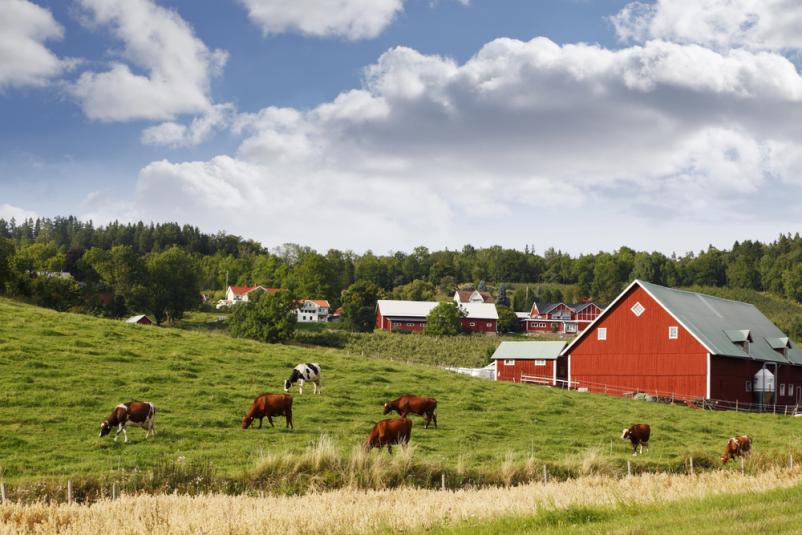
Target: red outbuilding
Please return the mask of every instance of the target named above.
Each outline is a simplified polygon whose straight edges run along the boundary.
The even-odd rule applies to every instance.
[[[375,329],[380,330],[421,332],[426,325],[427,315],[440,303],[425,301],[379,300],[377,304]],[[494,304],[488,303],[463,303],[458,305],[466,315],[461,319],[462,331],[468,333],[481,333],[496,334],[498,315]]]
[[[564,341],[506,341],[501,343],[490,359],[495,362],[496,368],[495,379],[502,381],[523,382],[539,384],[557,385],[557,361],[560,354],[565,345]]]
[[[698,293],[667,288],[635,279],[590,326],[564,349],[561,357],[566,363],[566,377],[571,387],[620,395],[637,392],[682,399],[704,399],[746,403],[770,400],[772,405],[798,405],[802,399],[802,351],[753,305]],[[772,392],[754,392],[757,383],[756,374],[766,368],[773,380]]]
[[[584,331],[603,311],[603,307],[591,302],[581,303],[570,305],[563,303],[551,303],[535,302],[528,314],[519,315],[519,321],[524,332],[529,333],[552,333],[573,335]]]

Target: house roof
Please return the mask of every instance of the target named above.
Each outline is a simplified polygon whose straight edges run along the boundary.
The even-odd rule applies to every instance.
[[[471,289],[466,289],[460,290],[459,288],[456,292],[460,303],[468,303],[471,297],[475,292],[479,294],[482,298],[484,303],[492,303],[493,301],[492,295],[488,292]]]
[[[131,324],[137,323],[143,319],[143,318],[147,318],[150,322],[149,317],[148,319],[146,315],[137,315],[129,318],[124,322],[127,323],[133,323]]]
[[[304,304],[302,303],[310,302],[315,304],[321,307],[329,308],[330,306],[329,302],[326,300],[303,299],[298,301],[299,304]]]
[[[477,319],[491,319],[498,320],[498,315],[495,304],[491,303],[460,303],[459,306],[467,313],[466,318]]]
[[[591,306],[595,306],[599,308],[604,309],[602,306],[592,302],[585,302],[581,303],[577,303],[568,306],[572,309],[577,313],[582,311]]]
[[[552,360],[557,358],[560,354],[565,346],[565,341],[506,341],[501,343],[491,357],[492,360],[509,359],[523,360],[546,359]]]
[[[382,316],[390,316],[410,318],[419,317],[424,319],[439,302],[421,301],[379,300],[377,305]],[[467,318],[478,319],[490,319],[497,320],[498,316],[494,303],[460,303],[459,305],[465,312]]]
[[[530,319],[530,313],[526,312],[515,312],[516,315],[519,320]]]
[[[779,344],[787,336],[752,304],[720,298],[695,292],[668,288],[636,279],[594,322],[601,320],[613,309],[613,305],[629,292],[634,285],[638,285],[660,304],[712,354],[724,356],[802,365],[802,350],[795,347],[786,347],[787,358],[771,346]],[[566,352],[593,329],[588,328],[565,349]],[[749,339],[753,340],[748,345],[748,354],[739,343]]]
[[[560,302],[554,303],[534,302],[534,305],[537,309],[539,314],[547,314],[557,307],[563,303]]]
[[[236,286],[229,286],[229,287],[235,295],[243,295],[255,290],[260,289],[268,293],[275,293],[282,290],[279,288],[269,288],[259,285],[252,287],[242,286],[244,287]]]

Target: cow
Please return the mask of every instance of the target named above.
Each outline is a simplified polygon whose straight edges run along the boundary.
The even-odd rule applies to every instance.
[[[640,448],[640,453],[643,454],[643,447],[646,446],[647,450],[650,437],[650,426],[647,424],[633,424],[633,425],[623,430],[621,437],[623,440],[628,439],[631,441],[633,448],[633,455],[638,455],[638,448]]]
[[[315,386],[315,393],[319,395],[320,391],[321,369],[319,364],[315,363],[309,363],[305,364],[300,364],[295,367],[289,377],[284,383],[284,391],[288,392],[293,384],[297,382],[299,383],[299,394],[302,394],[303,386],[305,381],[313,382]]]
[[[428,428],[430,422],[434,422],[434,427],[437,428],[437,418],[435,413],[437,406],[437,400],[433,398],[415,396],[413,395],[405,395],[384,404],[384,414],[386,415],[395,410],[401,417],[405,417],[410,413],[425,417],[425,428]]]
[[[386,445],[389,453],[392,453],[391,445],[396,444],[401,444],[405,449],[408,444],[411,436],[412,425],[412,421],[403,417],[397,419],[393,418],[382,420],[375,424],[368,438],[363,445],[366,452],[375,447],[380,449]]]
[[[741,435],[732,437],[729,439],[725,450],[721,458],[722,463],[725,464],[731,459],[741,456],[747,456],[751,454],[752,438],[748,435]]]
[[[259,428],[262,428],[263,420],[266,416],[272,428],[274,426],[272,416],[284,415],[286,423],[285,427],[294,429],[292,417],[292,405],[293,399],[291,395],[285,394],[275,394],[265,393],[260,395],[254,400],[250,409],[243,418],[241,423],[242,429],[246,429],[250,426],[254,419],[259,418]]]
[[[156,406],[149,402],[131,401],[116,406],[109,417],[100,424],[100,438],[110,433],[113,427],[117,428],[114,438],[115,443],[121,431],[124,435],[124,442],[128,443],[126,428],[129,424],[144,428],[146,432],[145,438],[156,434],[154,422],[156,410]]]

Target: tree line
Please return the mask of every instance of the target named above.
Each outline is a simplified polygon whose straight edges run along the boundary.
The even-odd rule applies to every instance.
[[[622,247],[615,251],[573,256],[551,247],[540,253],[528,245],[521,250],[497,246],[477,248],[467,244],[459,250],[430,251],[427,247],[417,247],[410,252],[364,253],[331,249],[323,253],[302,245],[284,244],[270,249],[257,242],[225,233],[207,234],[190,225],[115,222],[99,227],[71,216],[8,221],[0,219],[0,289],[7,294],[19,296],[45,306],[60,309],[76,308],[117,316],[141,310],[156,314],[159,321],[179,318],[183,307],[199,305],[202,292],[212,300],[222,297],[226,284],[271,286],[288,289],[293,296],[328,299],[334,307],[343,305],[344,292],[357,282],[370,283],[380,297],[407,299],[431,299],[452,293],[458,284],[489,282],[496,289],[516,283],[538,283],[541,287],[556,286],[552,296],[515,290],[508,298],[513,309],[526,310],[533,300],[566,300],[556,285],[573,285],[576,295],[604,302],[613,299],[634,277],[671,287],[704,286],[752,289],[802,301],[802,237],[785,233],[769,244],[750,240],[734,243],[730,250],[709,247],[702,251],[668,255]],[[71,279],[52,275],[69,272]]]

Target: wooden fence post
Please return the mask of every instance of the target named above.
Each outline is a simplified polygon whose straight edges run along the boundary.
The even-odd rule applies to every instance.
[[[543,480],[544,484],[547,484],[548,480],[548,476],[547,465],[544,464],[543,467]]]
[[[789,457],[788,466],[791,471],[794,467],[793,454],[789,452]]]
[[[610,453],[612,456],[613,450],[613,441],[611,438],[610,443]]]
[[[744,471],[744,458],[742,457],[740,457],[741,465],[741,470],[742,476],[745,472]]]
[[[72,503],[72,484],[71,480],[68,480],[67,485],[67,503],[70,504]]]
[[[690,465],[690,473],[693,477],[695,475],[693,459],[692,457],[689,457]]]
[[[3,481],[0,481],[0,504],[4,504],[6,501],[6,492],[5,485]]]
[[[629,460],[627,460],[627,476],[631,476],[632,474],[631,465],[631,461]]]
[[[446,490],[445,475],[445,473],[441,473],[441,490]]]
[[[735,408],[736,412],[738,412],[739,406],[739,402],[736,398],[736,404]]]
[[[115,481],[112,486],[112,500],[116,500],[117,496],[117,485]]]

